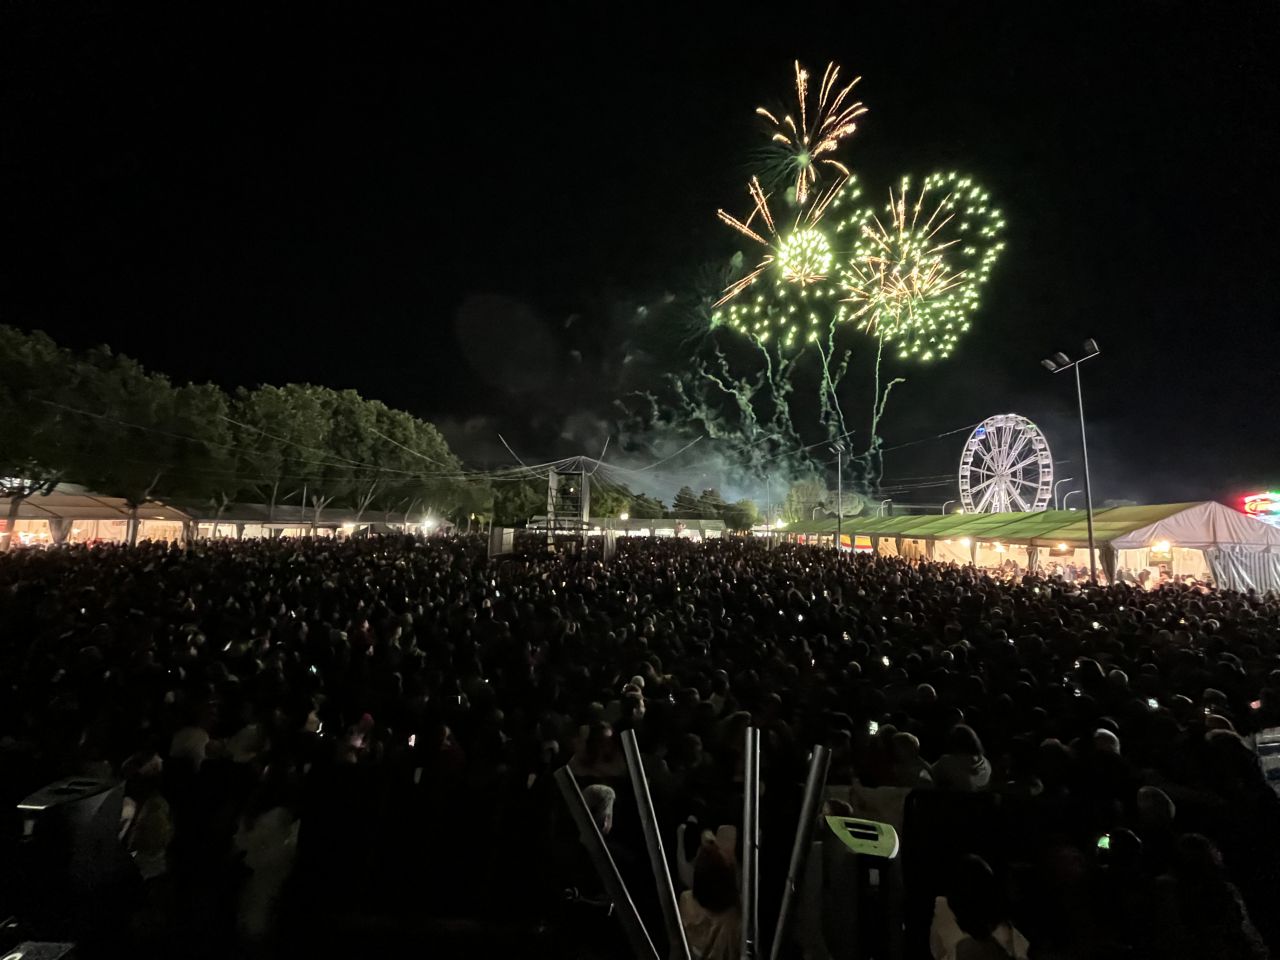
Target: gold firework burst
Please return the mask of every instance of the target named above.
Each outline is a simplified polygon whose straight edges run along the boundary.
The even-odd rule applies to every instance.
[[[843,176],[815,202],[799,214],[792,229],[783,234],[779,232],[769,204],[770,194],[766,194],[757,178],[753,176],[747,188],[754,205],[745,222],[721,209],[716,212],[720,220],[768,249],[756,267],[727,287],[714,306],[721,306],[749,287],[775,262],[780,265],[780,278],[784,282],[806,287],[826,279],[833,259],[829,242],[816,226],[845,183],[847,177]]]
[[[796,61],[794,65],[796,94],[799,120],[787,113],[780,119],[766,108],[758,107],[756,113],[770,122],[775,129],[771,140],[787,153],[787,167],[795,173],[796,202],[804,206],[817,182],[820,168],[827,166],[843,177],[850,175],[848,168],[832,156],[838,148],[840,141],[856,131],[856,119],[868,110],[861,101],[846,102],[860,77],[837,90],[839,67],[832,62],[827,65],[818,91],[816,105],[809,109],[809,73]]]

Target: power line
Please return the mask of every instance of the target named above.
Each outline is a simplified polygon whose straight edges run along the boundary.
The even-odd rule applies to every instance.
[[[669,456],[662,459],[645,467],[636,469],[632,471],[637,473],[646,472],[654,469],[664,463],[668,462],[686,451],[705,438],[705,435],[700,435]]]
[[[934,435],[903,443],[888,447],[883,447],[878,451],[882,454],[889,451],[896,450],[942,438],[966,431],[971,431],[981,424],[982,420],[972,424]]]

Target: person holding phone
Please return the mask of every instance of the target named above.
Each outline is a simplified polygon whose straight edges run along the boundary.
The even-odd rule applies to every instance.
[[[1026,960],[1030,947],[1028,940],[1009,920],[1007,908],[994,873],[986,861],[974,854],[963,858],[956,866],[946,895],[936,898],[930,933],[930,950],[934,960]]]

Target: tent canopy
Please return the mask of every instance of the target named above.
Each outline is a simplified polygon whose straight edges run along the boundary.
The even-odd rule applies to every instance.
[[[1242,551],[1280,554],[1280,529],[1214,502],[1183,503],[1105,508],[1094,511],[1095,543],[1122,549],[1145,547],[1167,539],[1171,545],[1202,549],[1213,547]],[[995,542],[1046,547],[1088,547],[1087,517],[1083,512],[1058,510],[1029,513],[918,515],[894,517],[846,517],[840,526],[843,534],[926,540],[953,540],[968,538],[977,542]],[[783,532],[798,534],[834,534],[836,518],[787,524]]]
[[[67,519],[72,520],[117,520],[129,518],[131,511],[125,499],[84,493],[57,490],[49,494],[32,496],[21,502],[16,519],[31,520]],[[151,501],[138,506],[138,518],[144,520],[161,520],[181,523],[191,518],[180,510],[167,504]],[[0,498],[0,516],[7,514],[9,498]]]

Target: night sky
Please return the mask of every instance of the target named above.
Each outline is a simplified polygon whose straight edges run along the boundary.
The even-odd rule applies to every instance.
[[[761,141],[753,107],[787,94],[795,56],[818,72],[829,58],[865,78],[857,90],[870,109],[843,155],[874,195],[903,173],[959,168],[983,181],[1006,213],[1008,243],[971,332],[948,362],[908,370],[881,429],[889,446],[929,437],[1001,412],[1018,411],[1042,424],[1066,475],[1078,454],[1071,381],[1045,373],[1039,358],[1095,336],[1104,354],[1084,367],[1096,500],[1224,498],[1280,484],[1280,339],[1277,335],[1280,87],[1273,59],[1280,33],[1275,3],[857,3],[761,6],[563,4],[511,13],[486,4],[406,5],[406,13],[373,12],[370,5],[9,2],[0,9],[0,177],[6,253],[0,259],[0,321],[44,330],[70,348],[104,342],[177,379],[211,380],[228,387],[304,380],[351,388],[439,423],[463,457],[491,461],[498,430],[534,459],[595,452],[611,387],[578,341],[584,329],[612,337],[614,304],[660,298],[738,248],[714,209],[742,207],[750,150]],[[889,454],[888,479],[952,472],[964,438],[955,435]],[[955,496],[932,488],[921,501]]]

